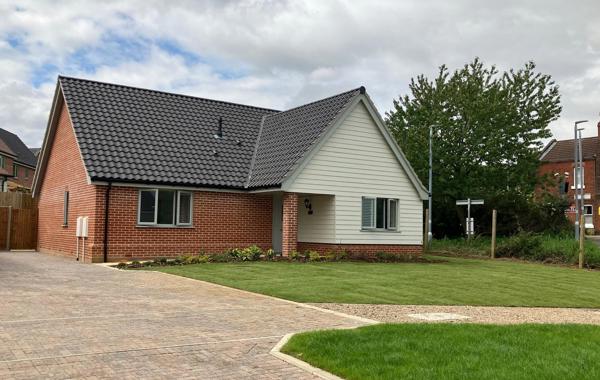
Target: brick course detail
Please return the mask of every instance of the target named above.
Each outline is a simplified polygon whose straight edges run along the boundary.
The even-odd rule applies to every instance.
[[[360,253],[372,256],[379,252],[383,252],[400,255],[410,255],[408,254],[418,255],[422,253],[423,249],[421,245],[403,245],[381,244],[341,244],[321,243],[299,242],[298,245],[298,251],[303,252],[309,250],[313,250],[323,255],[329,252],[334,252],[345,251],[349,253]]]

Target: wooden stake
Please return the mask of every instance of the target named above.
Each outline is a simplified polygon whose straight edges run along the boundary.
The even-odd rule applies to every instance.
[[[423,246],[425,251],[428,251],[430,247],[429,246],[428,235],[429,237],[429,222],[428,224],[429,216],[429,209],[426,209],[425,212],[425,225],[424,229]]]
[[[579,242],[579,269],[583,269],[584,259],[584,250],[585,230],[584,215],[581,215],[580,218],[579,229],[580,227]]]
[[[494,209],[492,213],[492,231],[491,252],[491,258],[493,259],[495,258],[496,242],[496,232],[497,210]]]

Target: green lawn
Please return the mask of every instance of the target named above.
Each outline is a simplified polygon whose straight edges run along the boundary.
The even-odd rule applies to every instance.
[[[325,370],[348,379],[596,379],[600,378],[600,327],[585,325],[524,325],[506,326],[459,324],[399,324],[370,326],[352,330],[335,330],[304,333],[294,336],[282,351]]]
[[[457,258],[443,258],[443,263],[399,263],[395,264],[346,262],[313,263],[265,262],[206,264],[164,267],[151,269],[207,281],[300,302],[375,303],[392,304],[479,305],[573,307],[600,308],[600,272],[523,262]]]

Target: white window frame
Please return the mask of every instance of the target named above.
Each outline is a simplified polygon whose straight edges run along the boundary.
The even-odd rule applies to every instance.
[[[193,192],[189,191],[168,189],[152,188],[143,188],[138,191],[137,223],[140,226],[171,227],[189,227],[193,225]],[[174,224],[158,224],[158,206],[159,192],[164,191],[174,192],[175,194],[173,205]],[[152,222],[144,222],[140,221],[141,207],[141,196],[142,192],[154,192],[155,197],[154,212],[154,217]],[[179,220],[180,209],[179,211],[180,197],[181,193],[190,194],[190,223],[180,223]]]
[[[581,183],[577,184],[577,168],[576,166],[573,170],[574,177],[573,175],[573,185],[571,185],[571,189],[573,189],[580,188],[585,189],[585,168],[583,164],[581,167]]]
[[[177,191],[176,204],[176,224],[182,226],[191,226],[193,223],[193,193],[188,191]],[[190,198],[190,209],[189,211],[190,219],[188,223],[184,223],[180,221],[180,213],[181,209],[180,204],[180,199],[182,194],[188,194]]]
[[[366,231],[389,231],[391,232],[398,231],[399,213],[399,198],[382,197],[368,196],[363,196],[361,199],[361,230]],[[385,214],[385,221],[386,227],[380,228],[376,227],[377,223],[377,199],[386,199]],[[371,220],[371,226],[363,226],[363,203],[367,198],[373,202],[373,212]],[[390,226],[390,213],[389,211],[392,206],[390,205],[395,202],[396,206],[396,226]]]
[[[387,229],[390,230],[397,230],[398,228],[399,204],[399,200],[395,198],[388,198],[387,203]],[[392,207],[395,209],[395,217],[396,215],[395,225],[392,226],[390,215],[391,215],[390,209],[391,211]],[[396,205],[392,206],[392,204],[393,203]]]
[[[584,216],[593,216],[593,205],[587,204],[585,204],[583,208],[583,212]],[[592,209],[592,212],[590,213],[586,213],[586,209],[588,206],[591,211]]]

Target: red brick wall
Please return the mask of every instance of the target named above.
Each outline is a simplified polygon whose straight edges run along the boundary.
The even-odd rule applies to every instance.
[[[423,249],[421,245],[405,245],[375,244],[339,244],[317,243],[298,242],[298,249],[301,253],[307,250],[313,250],[318,252],[323,255],[329,252],[341,251],[342,250],[351,253],[362,253],[370,256],[374,255],[378,252],[383,252],[395,254],[421,254]]]
[[[282,253],[285,257],[291,252],[297,250],[298,224],[297,215],[298,217],[298,195],[295,193],[284,193],[283,198],[283,209],[282,232]]]
[[[557,196],[559,193],[559,177],[554,175],[556,172],[563,176],[565,172],[569,173],[568,182],[569,180],[569,187],[568,192],[565,196],[570,202],[570,207],[566,212],[567,217],[573,222],[575,218],[575,189],[570,189],[574,184],[574,166],[573,162],[543,162],[538,171],[540,175],[547,175],[551,180],[551,185],[546,189]],[[596,231],[600,231],[600,219],[599,210],[600,202],[596,195],[597,191],[596,186],[596,164],[595,160],[584,161],[584,185],[583,194],[590,194],[591,199],[584,199],[584,204],[593,206],[594,220],[594,224]]]
[[[109,261],[117,261],[123,259],[142,259],[156,257],[171,257],[183,254],[197,254],[202,251],[209,253],[218,253],[230,248],[245,247],[255,244],[264,249],[272,248],[272,197],[268,195],[222,192],[209,192],[199,191],[193,192],[193,227],[159,227],[137,226],[138,189],[127,187],[112,187],[110,197],[109,234]]]
[[[51,144],[46,170],[42,177],[39,190],[38,249],[43,252],[68,256],[75,258],[76,244],[77,240],[75,234],[77,216],[89,216],[89,237],[86,241],[86,261],[90,260],[92,252],[97,252],[102,249],[94,231],[96,226],[95,213],[95,201],[97,194],[96,187],[88,184],[86,174],[75,138],[69,115],[65,106],[60,111],[56,132]],[[63,227],[63,207],[64,191],[69,191],[69,202],[68,225]]]

